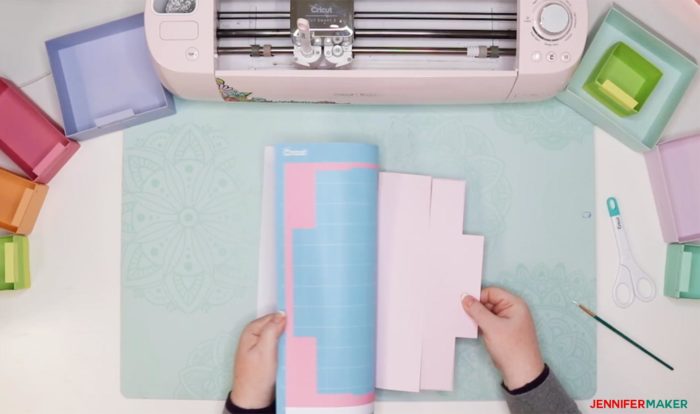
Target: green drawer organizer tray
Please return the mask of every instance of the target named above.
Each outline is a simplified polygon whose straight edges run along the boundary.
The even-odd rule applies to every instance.
[[[25,236],[17,235],[0,236],[0,291],[7,290],[16,290],[29,288],[31,284],[29,269],[29,260],[28,251],[29,249],[28,240]]]
[[[632,48],[622,42],[618,42],[605,54],[585,85],[584,89],[601,103],[620,116],[630,116],[638,113],[652,94],[664,74],[655,66]]]
[[[634,150],[642,152],[650,150],[659,142],[666,127],[697,71],[697,64],[690,58],[669,44],[631,17],[617,6],[613,6],[602,23],[595,36],[591,41],[579,66],[568,86],[557,98]],[[607,53],[620,42],[634,50],[663,74],[641,110],[633,116],[622,117],[592,96],[585,88],[586,84],[595,73]]]
[[[700,244],[670,244],[667,250],[667,258],[665,275],[664,294],[669,297],[678,298],[683,298],[700,299]]]

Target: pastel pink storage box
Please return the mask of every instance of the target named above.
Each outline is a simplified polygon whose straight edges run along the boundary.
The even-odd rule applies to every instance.
[[[17,87],[8,80],[0,78],[0,149],[7,154],[9,158],[19,166],[30,179],[36,182],[45,184],[49,182],[79,148],[79,144],[67,138],[59,127],[32,101]]]
[[[669,243],[683,243],[700,240],[700,135],[666,142],[661,144],[645,155],[649,174],[656,202],[657,209],[665,241]]]

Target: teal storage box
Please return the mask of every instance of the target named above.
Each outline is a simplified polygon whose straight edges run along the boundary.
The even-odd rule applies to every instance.
[[[678,298],[683,298],[700,299],[700,244],[672,244],[668,246],[664,290],[664,294],[669,297]]]
[[[666,127],[697,71],[697,63],[672,46],[617,7],[613,6],[590,43],[578,68],[565,91],[559,95],[558,99],[574,109],[594,124],[600,127],[635,151],[644,152],[650,150],[659,142]],[[651,65],[663,74],[643,104],[643,109],[632,116],[621,116],[589,93],[584,87],[599,68],[601,62],[614,46],[621,42],[632,49]]]
[[[652,94],[663,74],[659,69],[638,53],[623,42],[618,42],[606,53],[584,86],[584,89],[601,103],[620,116],[629,116],[638,113]]]

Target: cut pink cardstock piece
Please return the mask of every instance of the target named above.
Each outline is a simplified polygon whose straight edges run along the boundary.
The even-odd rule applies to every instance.
[[[378,288],[377,341],[377,371],[376,388],[410,392],[420,392],[420,379],[423,331],[423,313],[420,298],[423,287],[421,277],[424,270],[418,267],[425,254],[425,245],[430,223],[430,197],[432,177],[401,174],[379,173],[378,222]]]
[[[482,277],[484,237],[462,235],[465,199],[465,182],[449,180],[434,180],[430,177],[404,174],[381,173],[379,188],[379,233],[378,294],[380,299],[378,309],[377,388],[411,392],[423,390],[451,391],[453,387],[455,348],[456,338],[477,338],[477,326],[462,310],[460,298],[464,292],[479,297]]]
[[[423,346],[420,381],[421,390],[451,391],[453,387],[454,375],[456,338],[477,338],[478,328],[472,319],[465,314],[461,304],[461,295],[466,293],[476,297],[480,296],[483,265],[484,236],[462,235],[464,211],[465,182],[435,179],[432,188],[427,269],[423,275],[424,286],[422,295],[424,307],[423,329]]]

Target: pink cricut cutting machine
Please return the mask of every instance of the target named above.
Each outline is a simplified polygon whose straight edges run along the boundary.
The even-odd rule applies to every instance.
[[[530,101],[547,99],[563,89],[575,69],[585,46],[588,24],[587,2],[582,0],[167,0],[146,0],[145,21],[148,44],[161,80],[173,93],[187,99],[238,101],[288,101],[385,104],[435,104]]]

